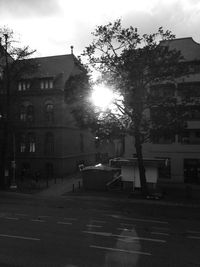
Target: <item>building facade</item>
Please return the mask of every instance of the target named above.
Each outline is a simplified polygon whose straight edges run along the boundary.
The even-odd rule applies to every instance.
[[[79,163],[92,164],[96,163],[97,154],[100,148],[96,147],[94,137],[89,130],[80,130],[70,111],[70,105],[65,102],[65,90],[70,90],[70,88],[66,88],[66,82],[71,75],[77,74],[81,71],[81,67],[78,61],[73,54],[69,55],[65,55],[28,59],[30,63],[36,67],[33,72],[21,75],[10,87],[10,117],[9,142],[8,149],[9,151],[7,171],[7,176],[15,176],[22,180],[27,177],[32,178],[38,174],[44,178],[50,179],[54,177],[63,177],[69,173],[75,171]],[[3,110],[5,106],[6,100],[5,88],[1,87],[1,97],[0,101],[1,113],[3,119]],[[1,120],[1,147],[3,140],[2,134],[3,130],[3,120]],[[109,151],[103,151],[108,156]]]
[[[161,94],[167,96],[175,97],[181,106],[185,101],[184,110],[188,115],[185,130],[180,134],[169,137],[163,136],[152,142],[143,143],[143,151],[144,157],[151,158],[158,158],[166,159],[166,165],[161,167],[159,171],[160,172],[159,177],[166,182],[183,183],[191,183],[200,184],[200,106],[199,102],[200,98],[200,44],[196,43],[192,38],[181,38],[167,41],[167,45],[172,49],[175,49],[181,52],[181,53],[184,58],[184,63],[188,65],[188,74],[178,79],[174,82],[165,86],[161,85],[157,87],[157,94]],[[126,140],[126,148],[124,156],[127,157],[132,157],[135,152],[134,147],[134,141],[130,136]]]

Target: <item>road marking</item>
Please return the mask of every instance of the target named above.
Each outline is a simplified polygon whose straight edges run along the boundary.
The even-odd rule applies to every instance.
[[[122,231],[132,232],[132,229],[122,228],[117,228],[117,230]]]
[[[167,240],[156,239],[140,237],[136,237],[121,235],[111,234],[113,233],[101,232],[87,231],[83,231],[83,233],[87,233],[90,234],[103,236],[108,237],[114,237],[121,238],[118,240],[126,242],[131,242],[141,240],[155,242],[165,243],[166,241]]]
[[[20,220],[18,218],[14,217],[4,217],[5,219],[12,220]]]
[[[157,242],[162,243],[166,243],[166,240],[156,239],[149,238],[139,237],[132,237],[126,236],[126,237],[124,240],[123,238],[118,240],[125,242],[126,242],[130,243],[128,242],[141,241],[139,240],[144,241]],[[125,236],[120,236],[123,237]]]
[[[138,254],[143,255],[150,256],[153,254],[146,252],[138,251],[128,250],[113,248],[108,247],[104,247],[92,245],[89,246],[92,248],[94,248],[106,250],[117,252],[129,253],[134,254]]]
[[[137,221],[144,222],[157,223],[164,224],[168,224],[168,222],[166,221],[155,220],[147,219],[131,218],[125,217],[118,215],[107,215],[110,216],[114,218],[128,220]]]
[[[187,233],[189,233],[200,234],[200,231],[187,231]]]
[[[151,232],[151,234],[161,235],[168,236],[170,235],[168,233],[156,232]]]
[[[89,227],[98,228],[102,228],[104,226],[97,225],[89,224],[85,226]]]
[[[73,224],[70,222],[64,222],[59,221],[56,223],[60,224],[71,225]]]
[[[87,231],[83,231],[81,232],[91,234],[98,235],[107,237],[111,237],[112,235],[112,233],[103,232],[99,232]]]
[[[45,220],[37,219],[33,219],[30,221],[34,222],[38,222],[43,223],[45,222]]]
[[[0,237],[4,237],[13,238],[26,240],[39,241],[40,241],[40,239],[31,237],[19,236],[12,235],[0,234]]]
[[[196,236],[187,236],[187,238],[192,239],[196,239],[200,240],[200,237]]]

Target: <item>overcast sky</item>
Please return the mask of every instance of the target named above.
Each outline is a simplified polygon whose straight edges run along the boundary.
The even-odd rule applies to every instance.
[[[192,37],[195,41],[200,43],[200,0],[103,0],[99,1],[95,0],[0,0],[0,14],[1,22],[0,27],[7,26],[20,36],[20,39],[23,44],[28,45],[33,49],[37,50],[36,56],[44,56],[64,54],[70,54],[70,45],[74,45],[74,54],[79,55],[88,44],[92,41],[92,37],[91,33],[97,25],[107,24],[121,17],[123,26],[132,26],[138,28],[139,33],[146,33],[155,32],[161,26],[172,31],[177,38],[188,37]]]

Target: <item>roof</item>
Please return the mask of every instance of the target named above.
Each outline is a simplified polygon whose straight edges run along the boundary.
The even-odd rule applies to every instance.
[[[51,77],[55,77],[61,74],[62,74],[64,80],[67,80],[69,76],[78,72],[78,68],[76,66],[76,62],[77,60],[72,53],[68,55],[61,55],[55,56],[41,57],[29,59],[27,60],[30,62],[31,66],[32,64],[36,66],[36,71],[32,72],[33,73],[26,74],[26,78],[34,78]]]
[[[169,46],[170,49],[175,49],[181,52],[182,56],[183,56],[185,61],[191,61],[200,60],[200,44],[194,41],[192,37],[189,37],[185,38],[180,38],[171,40],[161,41],[161,45],[165,45]]]

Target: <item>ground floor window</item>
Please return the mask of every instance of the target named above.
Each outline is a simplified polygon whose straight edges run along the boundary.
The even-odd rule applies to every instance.
[[[171,177],[171,160],[170,158],[156,157],[158,159],[163,159],[163,161],[160,165],[159,163],[158,170],[158,177],[162,179],[170,179]]]
[[[23,164],[22,162],[21,168],[20,179],[22,182],[26,179],[29,179],[31,176],[31,167],[29,162],[24,162]]]
[[[184,181],[185,183],[189,183],[200,184],[200,159],[184,159]]]

